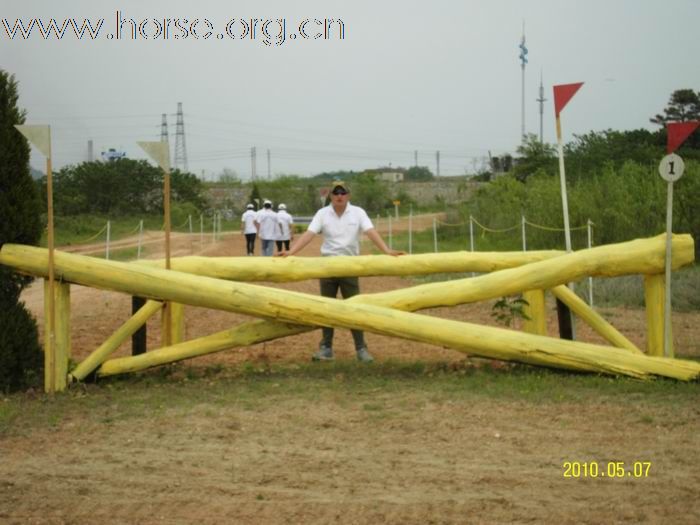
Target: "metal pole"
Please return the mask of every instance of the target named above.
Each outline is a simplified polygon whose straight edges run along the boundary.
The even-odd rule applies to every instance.
[[[524,215],[522,215],[521,218],[522,239],[522,247],[524,252],[528,251],[527,250],[526,235],[526,220]]]
[[[668,182],[667,199],[666,236],[666,250],[665,273],[665,296],[664,319],[664,357],[671,357],[672,338],[671,329],[671,273],[672,251],[672,217],[673,195],[673,182]]]
[[[106,233],[106,242],[105,259],[109,261],[110,255],[110,239],[111,221],[108,220],[107,224]]]
[[[191,236],[193,232],[192,221],[192,217],[190,214],[188,217],[189,228],[189,232]]]

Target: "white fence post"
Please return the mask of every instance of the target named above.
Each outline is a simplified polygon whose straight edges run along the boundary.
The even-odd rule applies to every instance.
[[[138,248],[137,246],[137,260],[139,260],[141,255],[142,246],[143,232],[143,220],[141,219],[139,223]]]
[[[437,220],[434,216],[433,221],[433,227],[434,247],[434,253],[438,252],[437,231]]]
[[[393,250],[393,246],[392,225],[392,218],[391,213],[387,213],[388,219],[388,234],[389,248]]]
[[[204,243],[203,237],[204,225],[203,214],[200,214],[200,251],[203,247],[203,243]]]
[[[409,213],[408,224],[408,248],[409,254],[412,254],[412,205],[411,205]]]
[[[593,301],[593,279],[590,275],[588,279],[589,291],[589,305],[592,309],[594,304]],[[592,245],[592,223],[589,218],[587,223],[588,245],[588,249],[591,249]]]
[[[522,239],[522,243],[523,251],[527,251],[526,234],[526,220],[524,215],[522,215],[521,218]]]
[[[471,214],[469,217],[469,221],[470,243],[470,250],[473,254],[474,250],[474,239],[473,222],[473,218]],[[472,272],[472,277],[476,276],[476,272]]]
[[[105,256],[106,260],[109,260],[110,256],[110,243],[111,225],[111,221],[107,220],[106,239],[106,247]]]

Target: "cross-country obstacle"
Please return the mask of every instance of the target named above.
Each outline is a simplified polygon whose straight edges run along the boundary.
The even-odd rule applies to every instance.
[[[185,257],[172,259],[170,271],[159,267],[163,262],[116,262],[56,251],[55,259],[57,319],[55,334],[55,356],[46,356],[58,391],[72,380],[81,380],[94,372],[103,376],[135,371],[240,346],[246,346],[327,326],[362,330],[447,347],[476,356],[564,369],[644,378],[662,376],[688,381],[700,377],[700,363],[663,357],[663,344],[665,235],[568,253],[558,251],[493,253],[460,252],[392,257],[382,255],[352,257],[224,258]],[[67,370],[70,351],[69,283],[116,291],[150,299],[147,303],[112,336],[72,370]],[[607,277],[644,274],[647,321],[646,355],[564,285],[589,276]],[[361,295],[343,301],[237,281],[241,280],[288,281],[331,276],[417,275],[449,272],[490,272],[480,276],[422,285],[384,293]],[[411,312],[429,308],[476,302],[522,293],[528,302],[525,334],[517,331],[425,316]],[[559,339],[545,336],[544,290],[549,290],[609,342],[608,346]],[[175,313],[173,344],[136,356],[108,359],[111,354],[151,316],[162,310],[167,303]],[[190,341],[181,341],[183,304],[248,314],[262,319]],[[0,251],[0,263],[36,277],[46,277],[48,273],[46,249],[7,243]],[[673,235],[673,269],[694,262],[694,244],[690,235]]]

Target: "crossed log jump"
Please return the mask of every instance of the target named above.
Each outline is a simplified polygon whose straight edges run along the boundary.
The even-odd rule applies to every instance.
[[[665,235],[567,253],[558,251],[511,252],[461,252],[390,257],[383,255],[323,258],[294,257],[284,258],[220,258],[186,257],[172,259],[170,271],[160,261],[116,262],[56,251],[55,266],[57,280],[144,297],[151,299],[99,348],[62,379],[81,380],[95,370],[101,376],[129,372],[231,348],[250,345],[327,326],[355,329],[447,347],[472,355],[541,366],[643,378],[662,376],[683,380],[700,378],[700,362],[652,356],[657,352],[659,323],[663,324],[663,301],[658,300],[664,281]],[[612,346],[563,340],[534,333],[527,333],[411,313],[422,309],[463,304],[523,293],[543,292],[548,289],[602,335]],[[150,351],[142,355],[109,359],[110,354],[152,315],[161,309],[164,301],[242,313],[261,318],[215,334]],[[648,334],[646,355],[571,292],[564,284],[590,276],[611,276],[645,274]],[[428,284],[383,293],[360,295],[344,301],[238,281],[291,281],[331,276],[412,275],[449,272],[490,272],[479,276]],[[41,277],[48,275],[46,249],[8,244],[0,249],[0,263],[22,272]],[[690,235],[673,235],[673,269],[677,269],[694,261],[694,243]],[[531,310],[528,314],[545,315]]]

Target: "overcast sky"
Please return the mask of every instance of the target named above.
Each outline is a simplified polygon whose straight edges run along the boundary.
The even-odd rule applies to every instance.
[[[229,167],[245,180],[251,178],[251,146],[257,147],[257,175],[267,177],[269,149],[272,175],[289,174],[310,175],[328,170],[412,166],[418,151],[418,163],[436,171],[436,151],[441,151],[440,175],[458,175],[478,169],[486,156],[515,151],[521,136],[521,70],[518,50],[524,23],[529,62],[525,71],[525,131],[539,134],[538,91],[541,73],[545,87],[544,140],[555,143],[552,85],[583,81],[584,85],[562,113],[563,137],[607,129],[655,128],[647,119],[663,110],[672,91],[682,88],[700,89],[700,40],[697,35],[700,5],[697,0],[516,0],[464,1],[447,0],[263,1],[80,1],[30,0],[3,6],[0,24],[0,67],[15,75],[20,87],[20,105],[28,111],[27,124],[51,124],[55,168],[87,160],[89,139],[93,139],[95,155],[109,148],[124,150],[130,158],[145,158],[135,141],[160,139],[162,114],[167,113],[171,151],[175,153],[177,103],[182,103],[189,170],[210,180]],[[90,19],[95,27],[104,18],[98,37],[77,39],[69,26],[63,38],[43,39],[36,25],[28,39],[7,37],[19,17],[27,27],[33,17],[47,23],[52,16],[62,25],[64,19]],[[324,29],[313,20],[335,19],[343,21],[344,39],[339,38],[338,24],[332,24],[329,39],[312,37]],[[269,19],[267,40],[258,22],[255,39],[242,37],[246,26],[240,21]],[[152,19],[172,19],[167,36],[153,37],[159,28]],[[140,24],[147,38],[131,39],[131,19]],[[115,38],[117,10],[125,21],[120,41]],[[287,38],[281,43],[278,19],[284,19]],[[32,165],[43,168],[42,158],[33,153]],[[190,31],[193,20],[199,19],[196,40]],[[299,26],[308,19],[303,29],[310,39],[300,37]]]

